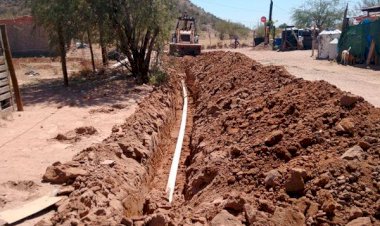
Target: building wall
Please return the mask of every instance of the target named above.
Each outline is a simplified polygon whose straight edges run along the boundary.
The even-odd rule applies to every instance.
[[[14,19],[0,20],[0,24],[5,24],[7,28],[7,32],[11,50],[14,57],[26,57],[49,56],[56,55],[54,51],[49,47],[49,41],[47,32],[43,28],[36,26],[34,22],[32,17],[28,16],[16,18]]]

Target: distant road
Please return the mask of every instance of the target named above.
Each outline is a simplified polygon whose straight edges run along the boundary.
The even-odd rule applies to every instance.
[[[234,51],[242,53],[255,60],[265,65],[284,65],[288,71],[295,76],[303,78],[310,81],[319,80],[324,80],[336,86],[341,89],[363,97],[369,102],[375,106],[380,108],[380,70],[374,71],[376,70],[355,67],[351,66],[345,66],[325,60],[316,60],[311,57],[311,51],[299,51],[281,52],[262,50],[264,51],[255,51],[249,48],[233,50],[232,48],[230,51]]]

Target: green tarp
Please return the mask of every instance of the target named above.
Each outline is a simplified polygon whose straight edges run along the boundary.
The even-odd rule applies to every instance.
[[[380,20],[372,22],[365,22],[362,24],[348,27],[342,34],[338,45],[340,54],[344,50],[351,48],[350,53],[355,57],[362,61],[366,60],[368,54],[370,49],[371,41],[374,40],[376,45],[376,54],[380,56]]]

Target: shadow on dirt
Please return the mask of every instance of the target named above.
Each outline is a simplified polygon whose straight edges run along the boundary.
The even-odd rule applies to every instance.
[[[22,98],[25,106],[29,106],[41,104],[46,105],[55,104],[59,106],[85,107],[92,106],[97,106],[107,104],[115,104],[121,101],[130,100],[137,100],[140,95],[140,89],[136,89],[137,86],[133,78],[122,74],[117,74],[113,75],[107,75],[91,76],[87,77],[83,76],[77,76],[70,79],[70,87],[63,87],[63,82],[61,78],[53,79],[44,79],[32,84],[28,84],[21,87]]]
[[[374,71],[380,71],[380,66],[378,65],[371,65],[367,66],[366,64],[354,64],[356,65],[352,65],[352,66],[357,68],[366,69]]]

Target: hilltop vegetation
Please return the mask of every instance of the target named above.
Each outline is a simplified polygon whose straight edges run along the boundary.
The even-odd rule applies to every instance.
[[[227,39],[231,37],[236,35],[242,37],[246,37],[249,33],[249,28],[248,28],[242,24],[224,20],[219,18],[212,14],[207,12],[203,9],[195,5],[189,0],[179,0],[178,7],[178,14],[186,12],[190,15],[195,17],[197,20],[198,29],[202,32],[208,32],[217,33],[217,34],[221,40]]]

